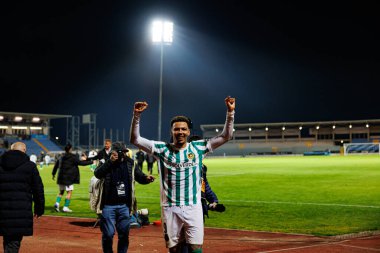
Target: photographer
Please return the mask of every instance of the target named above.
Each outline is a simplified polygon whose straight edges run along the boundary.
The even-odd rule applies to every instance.
[[[141,184],[147,184],[154,181],[154,177],[145,175],[141,170],[134,166],[134,161],[127,156],[128,149],[126,147],[123,142],[116,142],[112,144],[111,156],[109,160],[95,169],[94,174],[98,179],[104,179],[103,192],[100,205],[102,210],[101,220],[102,244],[103,252],[113,252],[112,249],[113,237],[116,229],[118,233],[118,248],[117,252],[127,252],[129,244],[130,214],[132,210],[134,197],[134,182],[135,180]]]

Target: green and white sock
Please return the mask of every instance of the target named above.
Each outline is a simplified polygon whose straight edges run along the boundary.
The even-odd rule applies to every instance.
[[[70,199],[65,199],[65,203],[64,206],[67,207],[70,205]]]

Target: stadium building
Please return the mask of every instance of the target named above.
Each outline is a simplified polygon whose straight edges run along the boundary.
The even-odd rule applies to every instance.
[[[10,147],[11,144],[18,141],[24,142],[27,146],[27,154],[29,155],[34,154],[49,153],[53,154],[58,152],[62,152],[62,148],[50,137],[50,121],[54,119],[60,119],[64,118],[69,119],[73,116],[69,115],[41,114],[29,113],[5,112],[0,112],[0,149],[4,150]]]
[[[380,131],[380,119],[374,119],[372,120],[329,121],[311,122],[294,122],[272,123],[255,123],[235,124],[233,139],[216,150],[211,154],[216,156],[231,155],[237,156],[256,155],[300,154],[311,155],[352,152],[350,153],[361,153],[365,152],[372,153],[379,153]],[[222,131],[224,124],[214,124],[210,125],[200,125],[204,138],[210,138]]]

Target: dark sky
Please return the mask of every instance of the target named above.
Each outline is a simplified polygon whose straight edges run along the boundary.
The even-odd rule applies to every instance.
[[[200,124],[210,124],[223,123],[225,118],[224,98],[229,95],[237,98],[236,123],[249,123],[370,119],[379,118],[380,44],[379,37],[380,9],[375,1],[215,1],[30,1],[2,4],[0,21],[1,41],[0,76],[1,90],[0,111],[79,115],[96,112],[98,128],[129,129],[134,101],[146,100],[150,106],[142,120],[142,135],[152,139],[157,137],[158,102],[160,55],[159,46],[150,43],[149,26],[153,18],[163,16],[171,19],[174,23],[174,44],[164,48],[163,97],[163,137],[168,136],[170,117],[181,114],[191,117],[197,130]],[[59,126],[55,126],[52,133],[58,135]]]

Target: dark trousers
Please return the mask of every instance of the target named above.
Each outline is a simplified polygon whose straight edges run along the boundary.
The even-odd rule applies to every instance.
[[[137,165],[138,167],[142,172],[143,168],[143,162],[138,162]]]
[[[153,163],[148,163],[148,170],[149,174],[152,174]]]
[[[3,236],[3,243],[4,253],[18,253],[20,248],[22,238],[24,237],[22,236]]]
[[[128,249],[129,243],[130,218],[129,212],[129,208],[125,205],[105,205],[102,210],[101,223],[100,227],[102,232],[102,247],[104,253],[112,253],[113,251],[112,249],[113,239],[115,232],[115,227],[118,234],[118,240],[117,253],[126,253]]]

